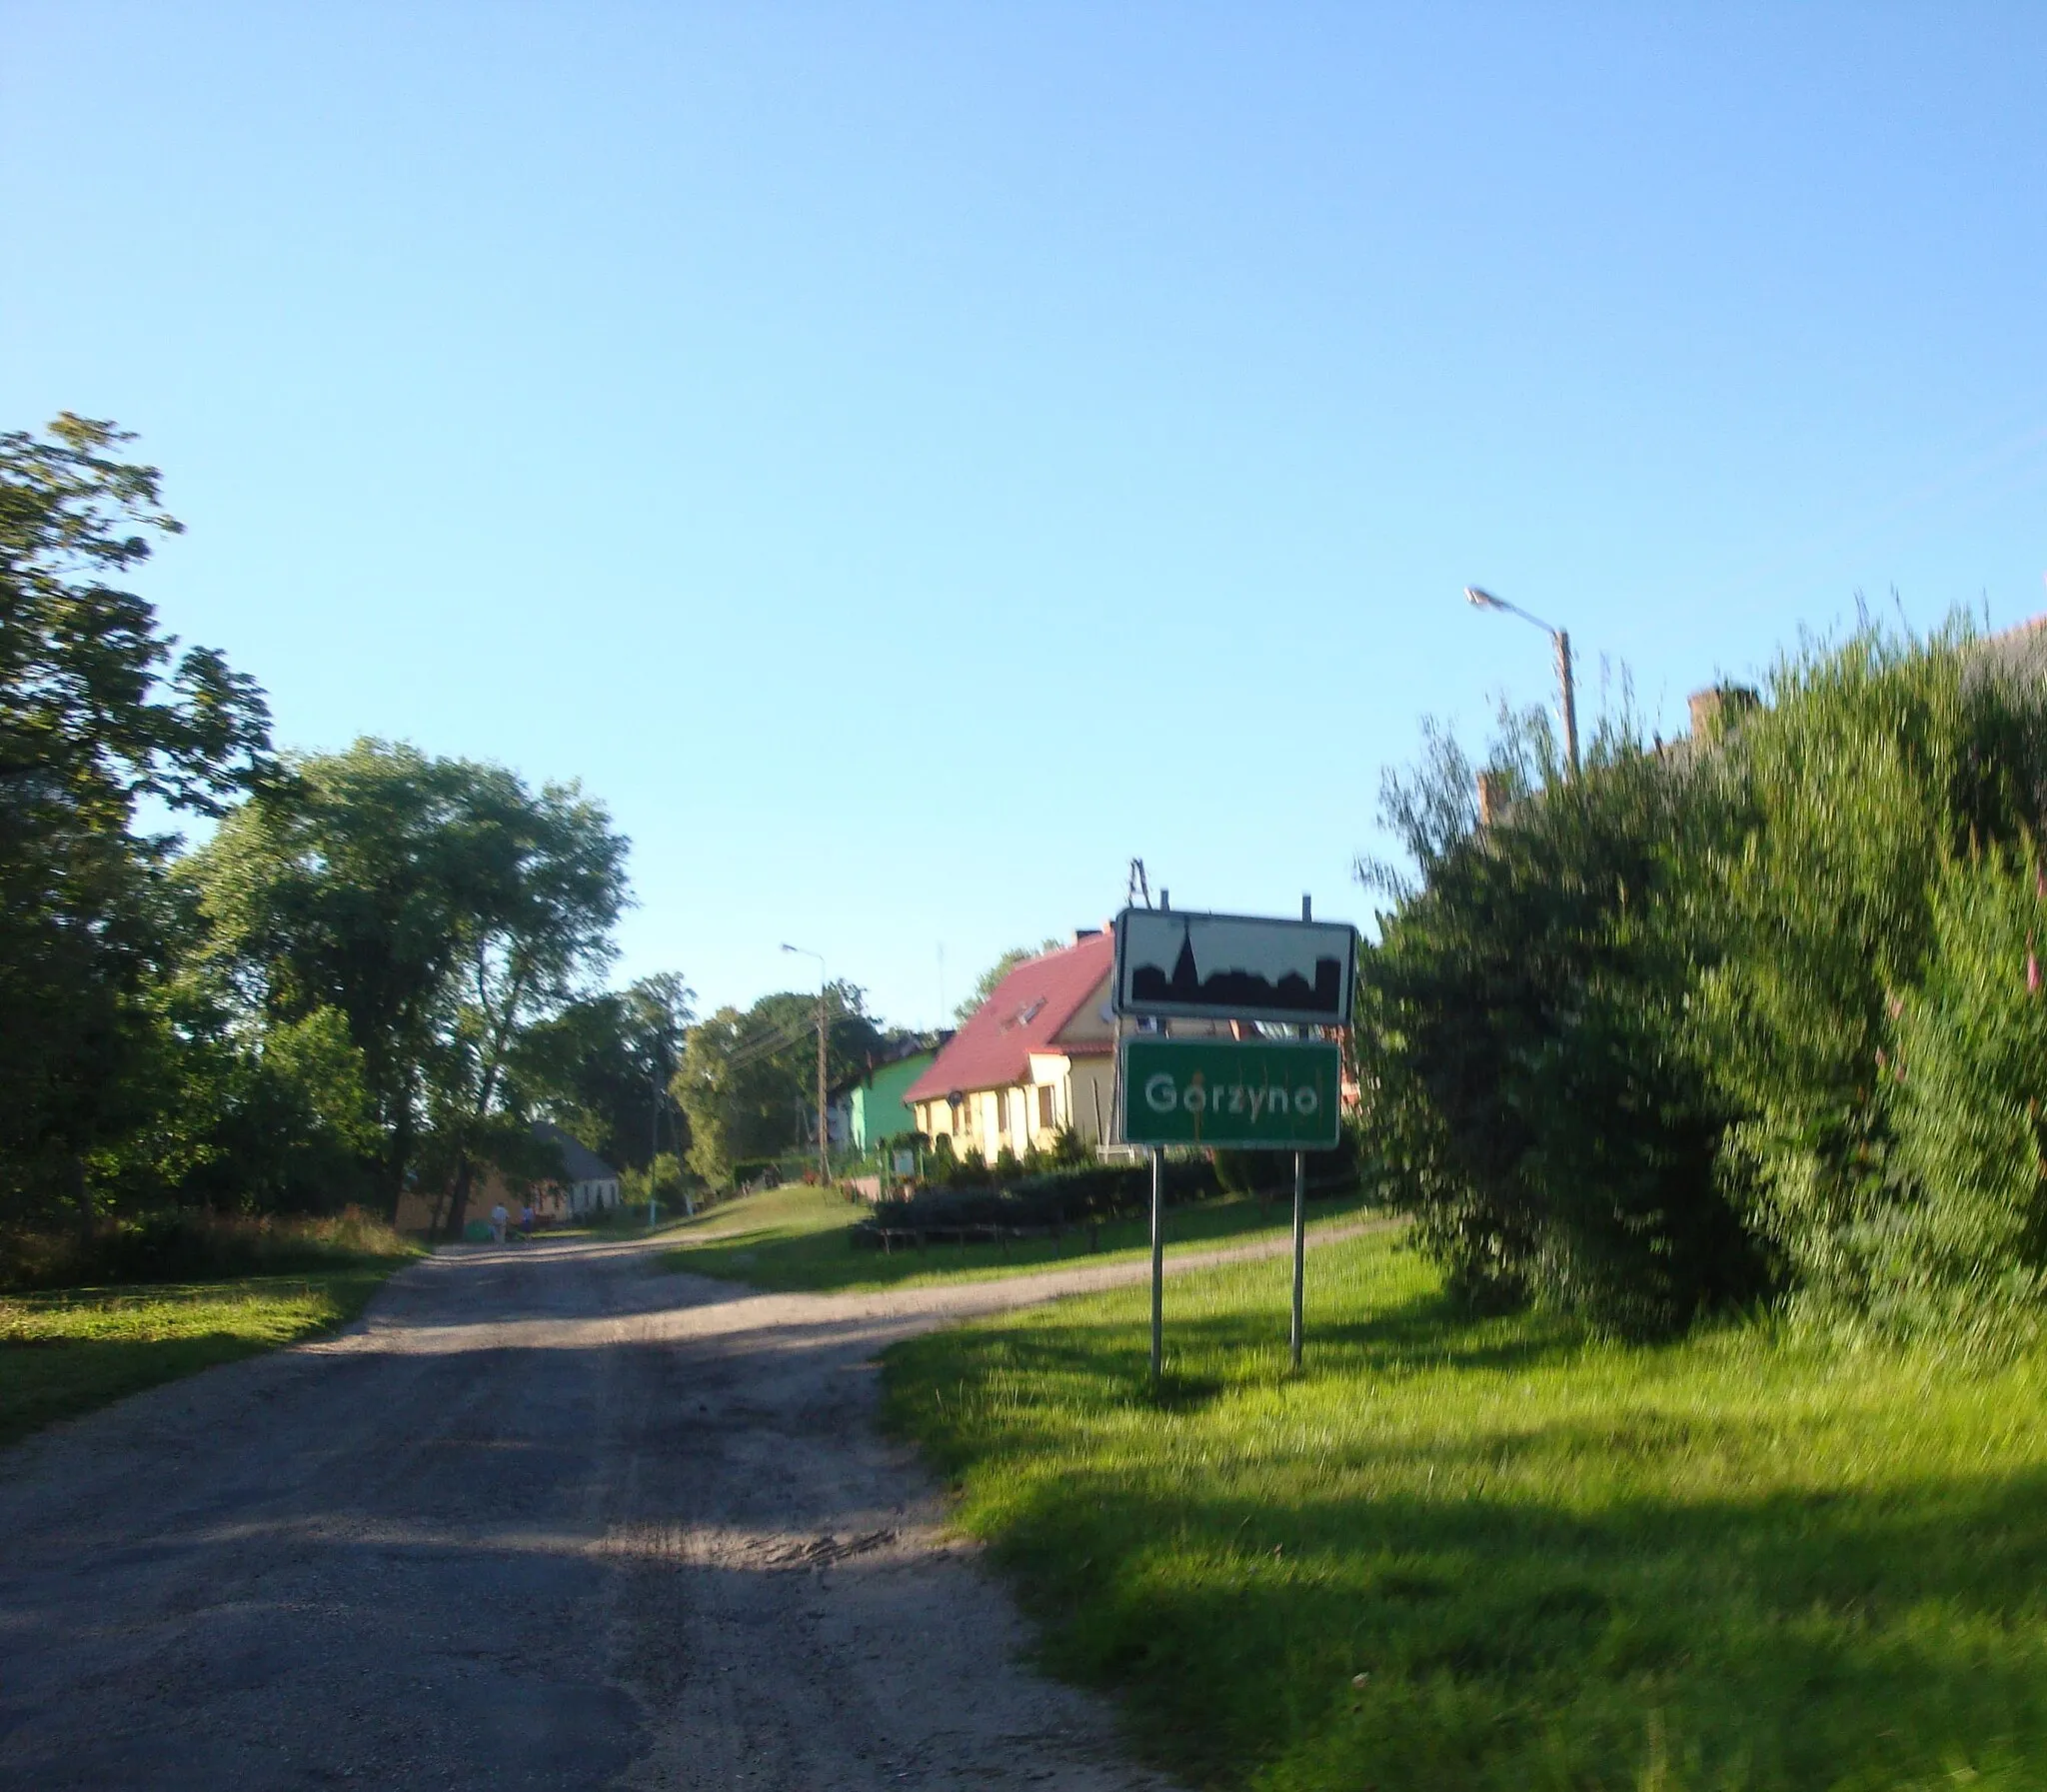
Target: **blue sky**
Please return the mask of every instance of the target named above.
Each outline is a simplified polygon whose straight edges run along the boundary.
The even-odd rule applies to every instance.
[[[818,949],[892,1020],[932,1022],[996,952],[1110,913],[1134,854],[1180,905],[1369,917],[1349,861],[1370,849],[1379,769],[1411,756],[1424,712],[1481,732],[1492,698],[1549,695],[1546,643],[1458,599],[1474,581],[1571,629],[1588,713],[1623,666],[1665,731],[1679,727],[1685,692],[1899,595],[1918,626],[1964,603],[2004,626],[2047,608],[2047,10],[2034,6],[1615,7],[619,5],[170,6],[0,2],[0,427],[33,427],[64,407],[135,428],[189,529],[143,583],[181,636],[221,647],[270,691],[282,744],[317,751],[372,733],[585,784],[635,842],[621,975],[681,967],[710,1004],[806,980],[780,940]]]

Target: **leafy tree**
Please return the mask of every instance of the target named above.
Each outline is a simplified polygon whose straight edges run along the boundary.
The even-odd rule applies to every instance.
[[[1380,778],[1378,821],[1397,841],[1405,862],[1361,855],[1353,863],[1353,875],[1362,886],[1399,901],[1417,894],[1449,856],[1473,836],[1479,825],[1477,786],[1479,773],[1449,725],[1435,716],[1422,718],[1422,753],[1414,767],[1385,767]],[[1513,804],[1560,782],[1561,764],[1547,712],[1538,706],[1515,710],[1503,700],[1498,704],[1483,771],[1507,803]]]
[[[177,1029],[179,1048],[165,1060],[177,1070],[177,1084],[160,1106],[160,1121],[141,1139],[158,1187],[181,1200],[219,1210],[261,1212],[329,1212],[375,1199],[373,1165],[380,1142],[372,1102],[362,1078],[362,1055],[349,1034],[345,1016],[330,1006],[253,1032],[180,996]]]
[[[689,1147],[689,1124],[670,1088],[682,1061],[684,1039],[694,1015],[694,993],[679,974],[665,971],[636,981],[629,988],[577,999],[531,1029],[521,1043],[511,1071],[516,1101],[543,1111],[606,1160],[624,1169],[644,1170],[658,1133],[670,1155],[680,1157]]]
[[[729,1186],[734,1165],[742,1160],[779,1154],[806,1141],[816,1103],[816,1036],[818,997],[790,990],[763,996],[747,1012],[725,1006],[691,1030],[674,1089],[688,1115],[691,1139],[689,1166],[714,1187]],[[883,1036],[865,1012],[865,991],[842,980],[827,987],[827,1080],[838,1087],[863,1068],[882,1048]]]
[[[563,1007],[610,954],[610,929],[624,899],[623,845],[602,809],[568,786],[531,791],[509,770],[465,761],[429,758],[410,747],[363,740],[345,754],[294,758],[285,777],[230,816],[188,868],[212,930],[211,954],[250,1010],[275,1025],[330,1006],[346,1017],[383,1143],[377,1172],[384,1205],[394,1213],[409,1170],[422,1163],[422,1131],[433,1131],[432,1157],[453,1182],[448,1224],[459,1229],[476,1160],[514,1148],[502,1118],[511,1059],[529,1026]]]
[[[173,808],[208,815],[262,780],[268,764],[268,714],[258,689],[207,648],[177,653],[149,604],[117,583],[152,554],[151,538],[181,531],[160,506],[157,470],[119,458],[130,434],[64,413],[43,434],[0,434],[0,1209],[28,1219],[66,1206],[89,1227],[95,1190],[150,1118],[167,1080],[161,1058],[172,1042],[157,992],[174,958],[173,907],[161,886],[170,843],[133,832],[138,801],[151,797]]]
[[[990,999],[1003,980],[1021,964],[1060,947],[1062,940],[1048,936],[1035,948],[1021,945],[1007,949],[983,972],[971,994],[955,1010],[955,1018],[964,1024]]]

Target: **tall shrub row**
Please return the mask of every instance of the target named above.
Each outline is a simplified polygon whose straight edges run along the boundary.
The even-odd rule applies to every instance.
[[[1958,631],[1926,645],[1866,634],[1780,665],[1762,711],[1716,738],[1663,749],[1610,738],[1580,780],[1551,784],[1428,858],[1424,883],[1383,919],[1360,976],[1359,1054],[1381,1175],[1457,1288],[1476,1301],[1542,1300],[1633,1335],[1679,1329],[1700,1311],[1776,1291],[1892,1326],[1997,1329],[2028,1316],[2047,1258],[2040,1100],[2047,1071],[2047,999],[2037,974],[2047,910],[2035,848],[2047,767],[2047,689],[2008,675]]]

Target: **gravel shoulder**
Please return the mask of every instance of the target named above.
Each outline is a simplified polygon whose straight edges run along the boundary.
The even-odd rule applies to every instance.
[[[347,1333],[155,1389],[0,1454],[0,1787],[313,1788],[354,1782],[389,1787],[601,1788],[1164,1788],[1124,1760],[1103,1707],[1025,1668],[1028,1634],[967,1544],[946,1535],[943,1499],[910,1452],[877,1434],[875,1354],[895,1338],[978,1314],[1144,1278],[1144,1263],[1084,1264],[1000,1280],[852,1295],[773,1294],[658,1270],[662,1240],[447,1250],[400,1273]],[[1169,1270],[1285,1252],[1281,1238],[1178,1255]]]

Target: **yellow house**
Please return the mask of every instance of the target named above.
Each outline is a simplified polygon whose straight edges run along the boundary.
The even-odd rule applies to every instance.
[[[1111,1136],[1114,1032],[1109,1007],[1113,936],[1106,928],[1076,930],[1071,944],[1024,962],[1011,972],[904,1094],[921,1131],[933,1138],[950,1137],[958,1155],[978,1149],[991,1162],[1006,1145],[1020,1156],[1033,1144],[1045,1148],[1061,1126],[1091,1144]]]

